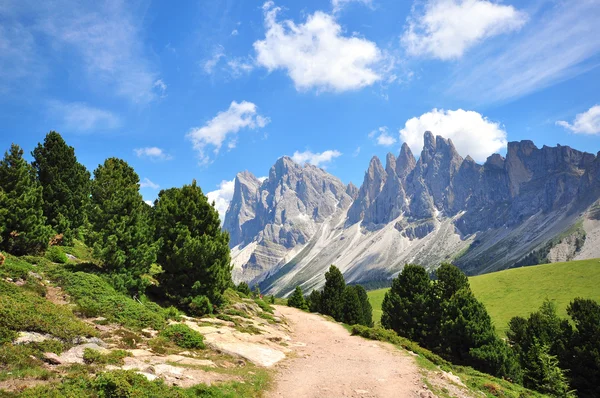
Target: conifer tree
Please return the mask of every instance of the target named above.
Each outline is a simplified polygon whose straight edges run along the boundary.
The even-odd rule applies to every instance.
[[[2,236],[0,247],[4,250],[15,255],[34,254],[42,252],[46,249],[51,235],[51,229],[46,226],[46,220],[43,214],[43,208],[42,189],[35,177],[34,169],[23,157],[23,150],[17,145],[13,144],[0,163],[0,190],[4,193],[0,194],[0,221],[2,225],[0,229]]]
[[[343,294],[343,314],[342,321],[350,325],[360,324],[364,324],[364,320],[362,308],[361,303],[358,296],[357,291],[353,286],[347,286]]]
[[[157,262],[163,267],[164,273],[159,276],[161,287],[166,296],[185,306],[195,296],[206,296],[214,306],[222,303],[222,294],[231,283],[231,271],[228,233],[221,230],[220,219],[217,211],[210,203],[194,179],[191,185],[160,191],[154,210],[154,220],[156,228],[155,237],[161,243]]]
[[[420,266],[407,264],[397,278],[393,280],[391,288],[385,295],[382,305],[382,315],[381,322],[384,327],[394,330],[400,335],[422,344],[425,342],[431,329],[427,321],[431,310],[431,295],[432,288],[429,276],[426,270]]]
[[[343,319],[343,305],[344,307],[343,296],[346,286],[345,281],[343,276],[339,269],[333,265],[331,265],[328,272],[326,272],[325,277],[326,282],[321,296],[321,310],[323,314],[332,316],[335,320],[340,321]]]
[[[64,235],[64,244],[71,244],[73,236],[73,231],[83,226],[86,219],[86,213],[89,204],[90,188],[90,174],[84,166],[77,161],[73,147],[67,145],[59,133],[52,131],[46,135],[43,145],[39,143],[32,153],[34,159],[33,166],[37,173],[37,177],[43,189],[44,213],[49,225],[53,227],[56,232]]]
[[[135,171],[123,160],[115,158],[109,158],[94,171],[94,179],[92,185],[90,220],[92,228],[91,239],[93,243],[95,256],[103,261],[105,268],[117,275],[121,275],[119,284],[122,288],[143,290],[145,288],[140,277],[149,271],[151,264],[156,260],[156,246],[153,240],[152,227],[148,209],[139,192],[139,178]]]
[[[314,289],[309,296],[309,308],[310,312],[322,312],[321,307],[322,296],[321,292],[315,289]]]
[[[463,288],[454,294],[448,302],[445,309],[441,327],[442,343],[443,351],[448,354],[459,363],[469,365],[472,361],[470,350],[486,345],[493,344],[496,337],[494,328],[490,317],[482,303],[477,300],[469,288]]]
[[[304,297],[303,294],[302,290],[300,286],[296,286],[296,287],[293,293],[288,300],[288,306],[296,308],[307,311],[309,309]]]
[[[355,285],[353,288],[355,289],[360,303],[362,316],[361,324],[369,327],[373,326],[372,313],[372,307],[368,298],[366,290],[360,285]]]

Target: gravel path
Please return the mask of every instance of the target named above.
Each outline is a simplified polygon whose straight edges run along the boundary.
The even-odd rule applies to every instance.
[[[296,353],[289,358],[277,365],[278,372],[275,378],[274,388],[265,395],[268,397],[419,397],[423,391],[422,377],[413,357],[389,344],[368,340],[355,336],[351,336],[345,328],[318,315],[307,313],[290,307],[276,306],[278,312],[285,317],[293,331],[290,346]]]

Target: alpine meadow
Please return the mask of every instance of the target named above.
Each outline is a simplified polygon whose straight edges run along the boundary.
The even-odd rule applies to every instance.
[[[600,398],[600,23],[600,1],[470,0],[270,0],[96,1],[55,0],[50,2],[0,0],[0,398],[244,398],[318,397],[389,398]]]

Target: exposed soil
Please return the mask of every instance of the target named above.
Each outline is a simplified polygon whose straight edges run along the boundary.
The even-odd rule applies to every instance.
[[[46,286],[47,291],[46,295],[46,299],[55,304],[60,305],[65,305],[69,304],[67,295],[60,287],[56,287],[51,285]]]
[[[366,340],[357,336],[353,336],[341,325],[327,320],[321,316],[304,312],[290,307],[276,306],[278,312],[285,317],[292,328],[290,347],[296,352],[290,359],[283,361],[276,367],[278,371],[273,388],[266,396],[271,397],[411,397],[434,396],[423,384],[420,370],[412,356],[390,344]]]

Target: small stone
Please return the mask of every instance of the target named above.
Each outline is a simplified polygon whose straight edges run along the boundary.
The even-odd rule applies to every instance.
[[[20,332],[17,338],[13,343],[16,344],[20,344],[39,343],[50,339],[57,340],[50,335],[46,334],[42,334],[34,332]]]
[[[57,354],[49,352],[43,354],[43,356],[42,360],[52,365],[58,365],[62,364],[62,362],[60,358]]]
[[[153,374],[144,372],[136,372],[136,373],[141,375],[145,377],[146,377],[147,380],[152,381],[156,380],[157,378],[157,376]]]

